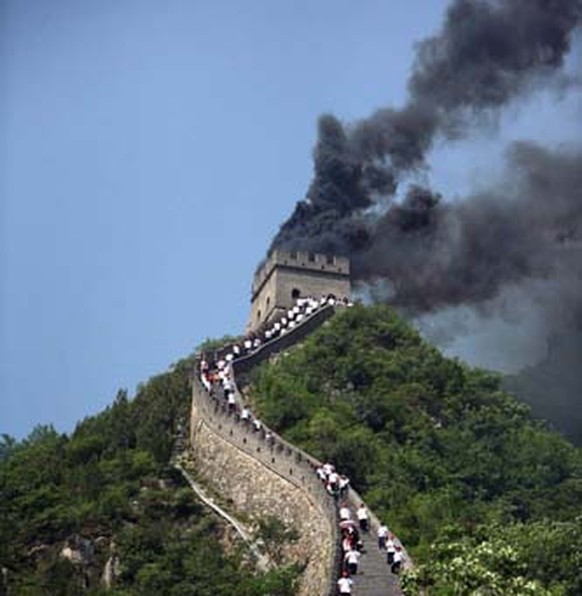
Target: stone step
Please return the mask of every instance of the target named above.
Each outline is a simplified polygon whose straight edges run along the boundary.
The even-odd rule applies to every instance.
[[[354,581],[353,592],[353,596],[401,596],[402,592],[400,588],[397,576],[391,573],[390,568],[387,562],[385,551],[379,551],[377,544],[377,540],[375,536],[372,532],[366,533],[361,531],[361,537],[364,547],[359,565],[358,574],[352,577]]]

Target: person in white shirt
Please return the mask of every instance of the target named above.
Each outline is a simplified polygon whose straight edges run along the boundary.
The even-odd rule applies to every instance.
[[[227,377],[222,380],[223,391],[224,393],[224,398],[227,399],[229,394],[234,393],[234,382]]]
[[[368,532],[368,513],[363,503],[361,503],[357,510],[357,516],[359,523],[360,529],[364,532]]]
[[[251,414],[250,410],[246,405],[242,408],[240,417],[242,422],[247,422],[250,420]]]
[[[339,516],[340,520],[345,521],[350,520],[352,516],[351,517],[351,512],[347,504],[343,503],[339,510]]]
[[[391,572],[394,574],[398,574],[401,568],[402,563],[404,559],[404,554],[401,546],[396,546],[391,567]]]
[[[328,476],[335,470],[335,469],[333,465],[331,463],[327,462],[323,464],[323,467],[327,477]]]
[[[394,558],[395,550],[396,552],[395,543],[393,537],[390,533],[386,541],[387,564],[392,565]]]
[[[386,551],[386,544],[389,532],[387,527],[385,524],[381,524],[378,529],[377,532],[378,544],[378,548],[382,551]]]
[[[329,473],[327,480],[328,484],[327,486],[328,492],[332,495],[336,495],[339,489],[339,474],[334,470]]]
[[[347,569],[350,575],[356,575],[358,570],[358,566],[361,554],[358,550],[353,549],[346,552],[344,559],[345,563],[346,563]]]
[[[337,580],[338,591],[340,595],[348,595],[352,594],[352,590],[353,580],[349,576],[348,572],[344,571],[341,577]]]

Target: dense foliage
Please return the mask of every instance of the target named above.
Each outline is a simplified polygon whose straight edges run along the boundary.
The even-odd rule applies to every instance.
[[[418,566],[405,583],[408,594],[424,588],[431,594],[543,594],[582,594],[582,522],[580,506],[582,500],[581,453],[568,442],[531,419],[528,408],[501,390],[500,377],[443,357],[388,307],[355,307],[341,314],[273,365],[264,365],[254,374],[253,389],[255,404],[265,422],[314,455],[335,462],[376,511],[404,541]]]
[[[168,465],[176,435],[188,414],[190,405],[189,376],[193,362],[184,359],[166,373],[155,377],[138,389],[136,397],[130,401],[125,391],[119,392],[113,404],[102,413],[82,421],[70,436],[58,434],[52,427],[39,427],[21,443],[5,435],[0,442],[0,566],[6,569],[7,587],[0,577],[0,592],[30,596],[51,595],[101,594],[104,590],[101,579],[107,560],[115,554],[119,561],[119,575],[110,594],[122,596],[151,594],[176,595],[196,594],[210,596],[231,594],[258,595],[291,593],[297,573],[291,568],[256,577],[251,574],[236,549],[226,556],[220,542],[225,532],[215,519],[205,513],[179,475]],[[70,560],[60,555],[67,545],[85,554],[83,561]]]

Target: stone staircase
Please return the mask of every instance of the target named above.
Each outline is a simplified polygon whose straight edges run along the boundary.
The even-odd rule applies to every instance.
[[[353,591],[353,596],[394,596],[402,594],[397,577],[392,574],[386,560],[386,553],[378,549],[376,534],[377,525],[376,520],[372,519],[369,533],[361,532],[360,536],[364,545],[357,575],[352,577],[354,582]],[[348,496],[354,520],[356,512],[353,503],[362,501],[352,495]]]

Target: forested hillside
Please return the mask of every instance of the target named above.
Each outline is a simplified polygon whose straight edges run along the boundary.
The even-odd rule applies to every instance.
[[[301,345],[255,372],[250,394],[262,418],[289,439],[321,459],[330,460],[350,476],[356,489],[402,539],[417,564],[415,571],[403,580],[409,594],[425,588],[428,594],[582,594],[582,453],[558,434],[551,433],[530,417],[528,408],[501,390],[501,378],[442,356],[389,308],[379,306],[370,308],[356,307],[338,315]]]
[[[574,446],[532,419],[527,408],[501,390],[500,377],[445,358],[388,307],[353,307],[337,315],[304,342],[254,371],[249,391],[254,409],[268,425],[317,457],[334,462],[377,513],[404,542],[417,566],[402,578],[406,593],[519,595],[528,594],[574,595],[582,593],[582,456]],[[190,409],[189,375],[194,362],[187,358],[139,388],[133,400],[120,391],[113,404],[102,413],[82,421],[70,436],[58,434],[50,427],[39,427],[21,443],[4,436],[0,445],[0,594],[28,595],[116,594],[121,595],[292,595],[295,570],[285,569],[257,576],[221,523],[207,514],[169,463],[175,438]],[[107,592],[103,576],[113,584]]]
[[[0,594],[24,596],[50,596],[87,594],[138,595],[254,595],[292,593],[294,572],[287,569],[256,578],[243,560],[241,552],[215,517],[205,512],[179,474],[168,465],[174,441],[182,420],[187,419],[190,406],[189,376],[193,361],[186,359],[177,364],[171,371],[155,377],[138,389],[135,399],[129,401],[125,392],[119,392],[113,404],[102,413],[82,421],[70,436],[58,434],[50,427],[39,427],[24,441],[18,443],[4,435],[0,447]],[[105,590],[107,574],[113,587]],[[228,555],[223,549],[230,544]]]

